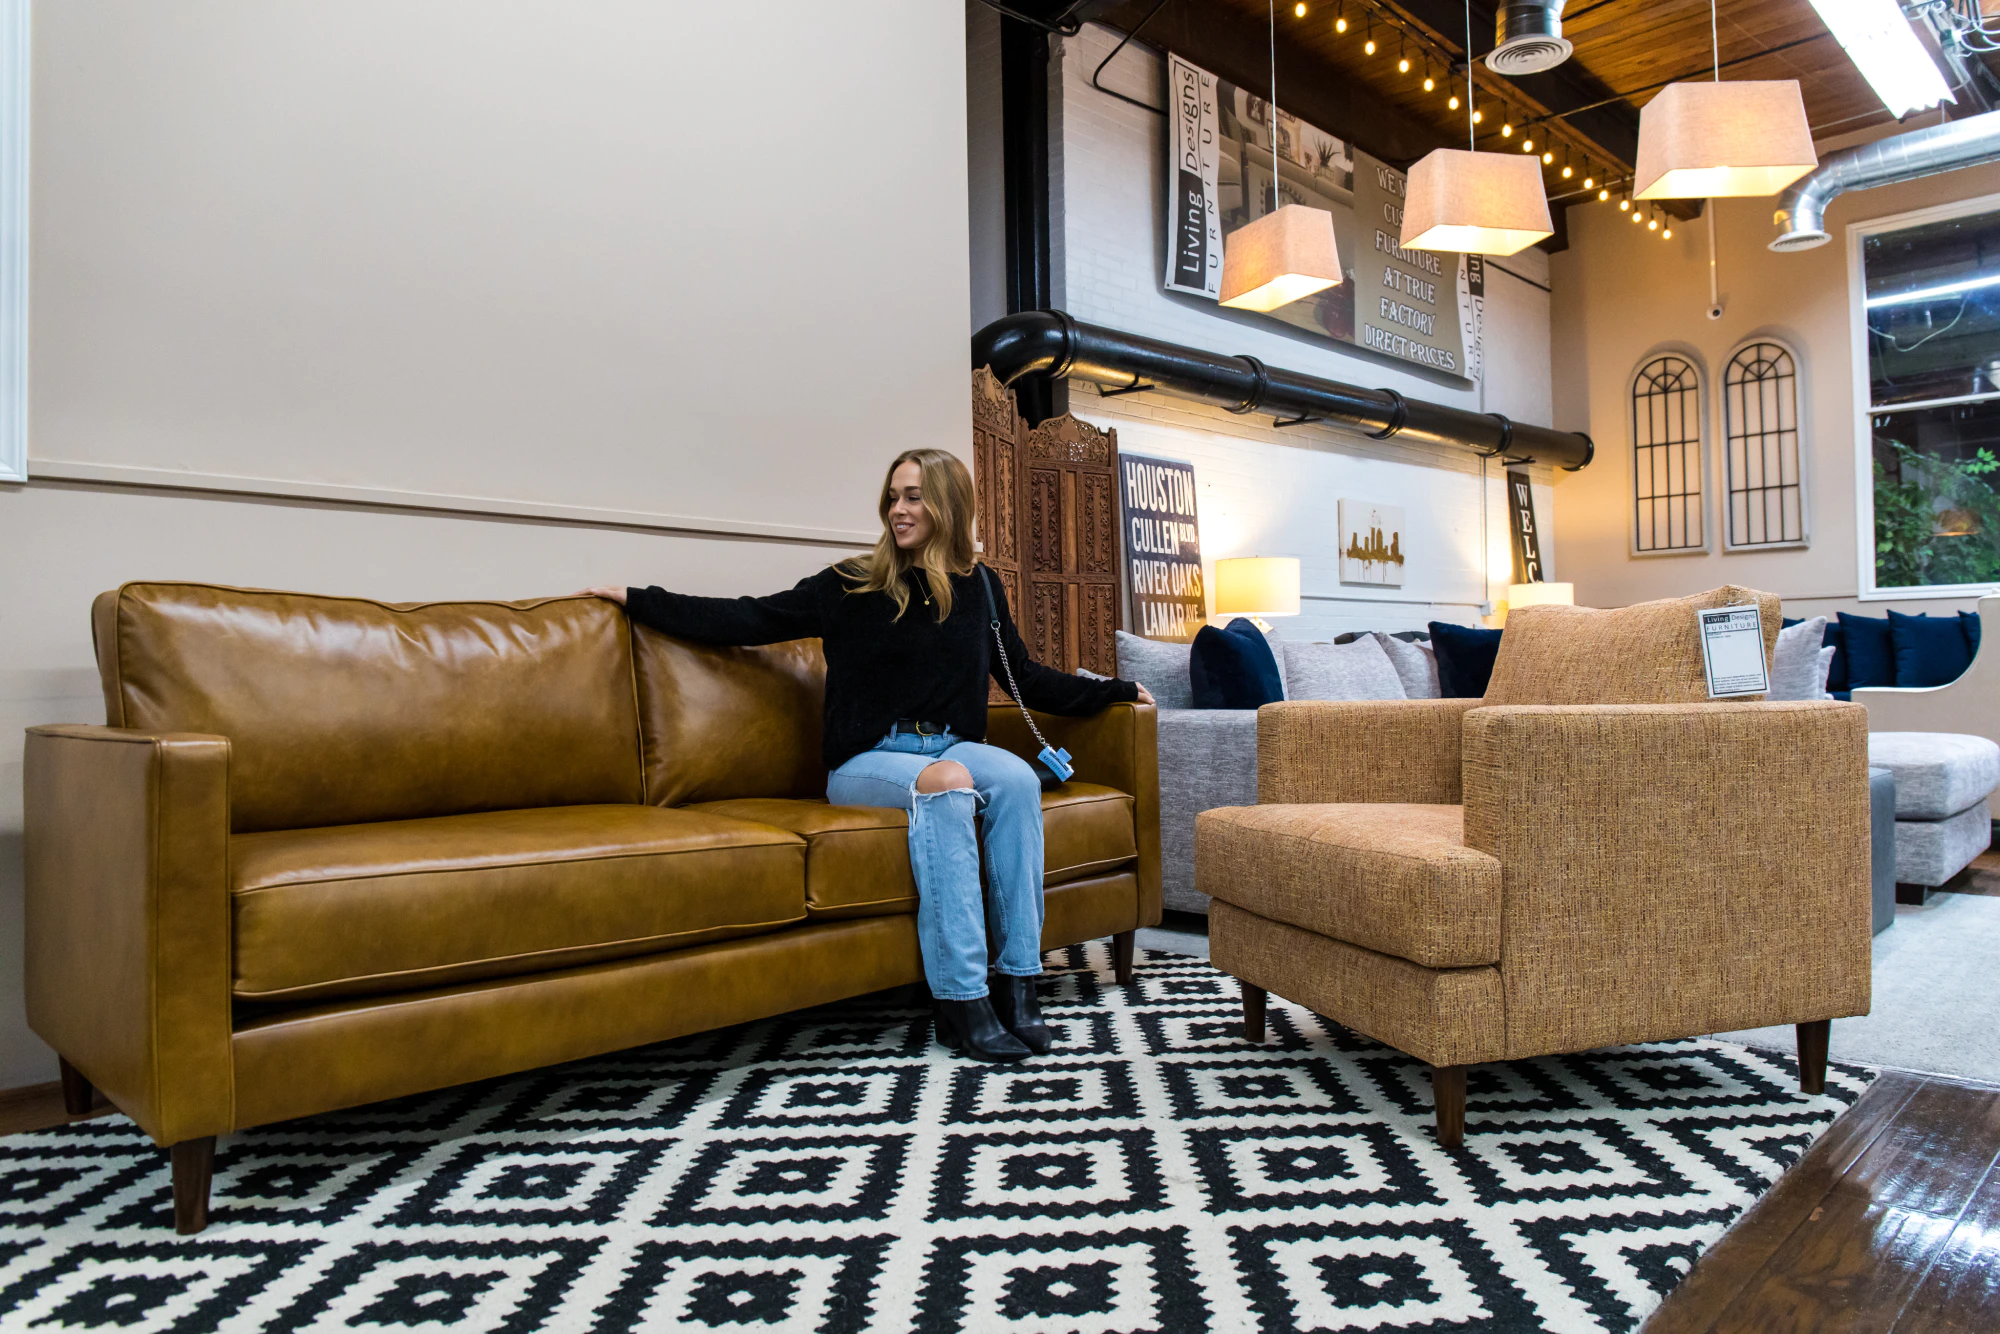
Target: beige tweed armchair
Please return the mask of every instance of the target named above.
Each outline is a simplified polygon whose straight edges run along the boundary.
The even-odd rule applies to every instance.
[[[1242,980],[1246,1037],[1261,1042],[1267,990],[1429,1063],[1440,1143],[1462,1143],[1468,1065],[1785,1023],[1798,1025],[1801,1087],[1822,1090],[1830,1019],[1868,1012],[1870,974],[1869,813],[1865,709],[1844,703],[1709,702],[1691,608],[1759,601],[1770,654],[1779,621],[1778,599],[1727,587],[1696,597],[1605,612],[1547,606],[1513,613],[1485,699],[1268,705],[1258,714],[1259,805],[1203,812],[1196,831],[1196,885],[1213,898],[1209,938],[1214,964]]]

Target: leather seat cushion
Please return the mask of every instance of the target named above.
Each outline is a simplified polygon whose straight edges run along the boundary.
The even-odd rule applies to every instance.
[[[1196,817],[1196,885],[1202,892],[1262,917],[1432,968],[1469,967],[1500,962],[1501,870],[1496,858],[1465,846],[1461,805],[1383,804],[1277,804],[1213,809]]]
[[[808,914],[816,919],[915,912],[916,889],[908,855],[907,812],[894,808],[833,806],[823,801],[761,798],[700,803],[683,809],[768,825],[797,834],[807,840],[806,895]],[[1045,885],[1052,886],[1103,874],[1133,862],[1137,855],[1133,797],[1104,786],[1074,782],[1042,794],[1045,852]]]
[[[804,840],[783,830],[703,812],[631,804],[547,808],[239,835],[231,839],[234,993],[239,999],[288,1002],[407,990],[538,971],[678,948],[771,930],[804,919]]]

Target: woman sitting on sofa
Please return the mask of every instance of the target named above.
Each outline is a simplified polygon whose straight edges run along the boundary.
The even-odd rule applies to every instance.
[[[1039,1012],[1033,981],[1041,972],[1043,840],[1039,777],[1033,766],[1009,751],[985,745],[988,673],[1007,688],[1010,665],[1024,704],[1049,713],[1084,716],[1115,702],[1153,702],[1143,685],[1072,676],[1031,661],[1012,621],[1001,585],[973,560],[973,483],[962,461],[947,451],[920,448],[903,453],[891,466],[878,506],[885,532],[869,555],[839,562],[778,595],[729,599],[674,594],[657,587],[586,590],[624,604],[634,620],[677,638],[740,647],[818,636],[826,659],[824,746],[830,803],[908,809],[909,847],[919,898],[916,926],[942,1044],[983,1060],[1007,1061],[1050,1050],[1050,1036]],[[982,814],[991,895],[983,910],[976,814]],[[989,626],[988,595],[1006,656],[1003,663]],[[997,951],[989,989],[989,931]]]

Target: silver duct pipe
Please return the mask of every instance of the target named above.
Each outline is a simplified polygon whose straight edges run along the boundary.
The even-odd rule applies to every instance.
[[[1561,15],[1565,0],[1502,0],[1496,11],[1495,47],[1484,59],[1488,67],[1497,73],[1510,77],[1547,70],[1560,64],[1572,54],[1572,44],[1562,36]]]
[[[2000,110],[1890,137],[1837,152],[1822,159],[1817,169],[1790,187],[1782,196],[1773,220],[1781,232],[1767,247],[1778,252],[1810,249],[1831,240],[1824,228],[1824,211],[1833,198],[1844,192],[1879,187],[2000,159]]]

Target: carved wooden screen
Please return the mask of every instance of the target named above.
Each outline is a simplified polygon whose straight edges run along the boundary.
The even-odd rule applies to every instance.
[[[973,372],[974,471],[983,561],[999,575],[1022,637],[1035,660],[1067,672],[1082,667],[1109,675],[1115,671],[1115,632],[1119,624],[1119,550],[1115,476],[1116,436],[1065,414],[1029,431],[1018,415],[1014,395],[983,367]]]
[[[1066,414],[1035,426],[1026,436],[1023,554],[1026,605],[1019,614],[1022,634],[1037,660],[1071,673],[1080,667],[1106,674],[1115,672],[1115,634],[1119,621],[1118,545],[1114,431],[1105,431]]]

